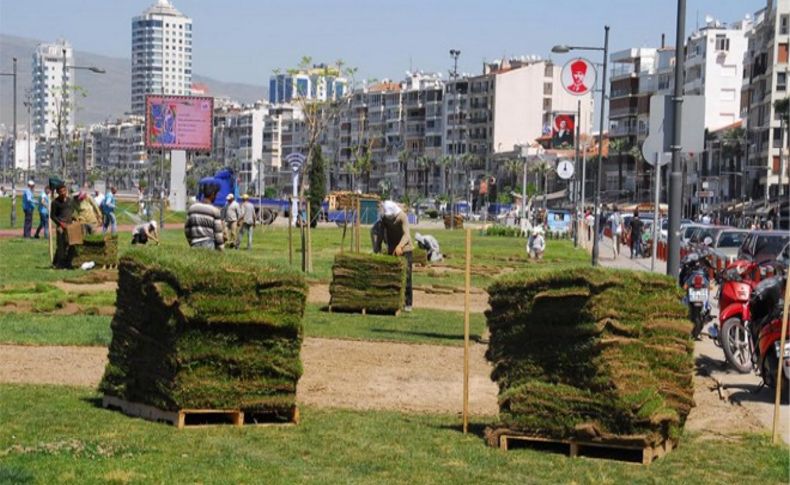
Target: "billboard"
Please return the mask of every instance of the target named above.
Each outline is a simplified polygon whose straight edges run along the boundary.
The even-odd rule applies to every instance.
[[[177,96],[167,95],[146,95],[146,129],[145,144],[147,149],[189,150],[194,151],[210,151],[212,147],[213,107],[213,98],[207,97]]]
[[[572,148],[574,145],[575,114],[555,114],[552,123],[552,147],[557,149],[566,148]]]

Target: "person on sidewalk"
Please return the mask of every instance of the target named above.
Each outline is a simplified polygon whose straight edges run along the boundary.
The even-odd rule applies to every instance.
[[[634,210],[633,217],[630,222],[631,230],[631,258],[639,258],[642,254],[642,235],[644,226],[644,222],[639,217],[638,211]]]
[[[233,194],[228,194],[226,198],[227,202],[224,215],[225,227],[227,232],[226,239],[231,247],[238,248],[237,243],[239,226],[238,225],[241,218],[241,209]]]
[[[43,229],[45,239],[49,239],[49,217],[50,195],[50,191],[49,187],[45,187],[41,192],[37,202],[40,221],[35,233],[34,238],[39,239],[40,237],[40,233]]]
[[[613,211],[608,220],[608,221],[612,236],[612,241],[613,255],[614,259],[618,258],[620,254],[620,241],[622,233],[622,218],[616,205],[615,204]]]
[[[405,304],[404,311],[411,312],[413,303],[412,273],[413,255],[413,246],[410,235],[409,224],[407,214],[394,202],[389,200],[382,203],[382,212],[380,229],[380,233],[377,238],[386,242],[388,249],[388,254],[405,258],[407,265],[407,276],[405,296]]]
[[[213,203],[219,190],[219,184],[204,184],[201,202],[196,202],[189,207],[185,227],[185,235],[191,248],[215,249],[220,251],[224,250],[224,226],[220,211]]]
[[[247,250],[251,250],[253,235],[253,230],[256,225],[256,217],[255,208],[249,200],[249,195],[245,193],[242,197],[241,214],[241,227],[236,242],[236,248],[240,248],[241,240],[246,236],[247,241],[246,248]]]
[[[35,208],[34,192],[35,184],[34,180],[29,180],[23,194],[22,207],[24,215],[23,238],[31,238],[33,217],[33,212]]]
[[[103,224],[102,234],[106,234],[108,226],[111,228],[111,235],[114,236],[117,234],[117,221],[115,212],[116,208],[116,199],[115,195],[117,191],[116,186],[111,186],[105,194],[105,196],[100,207],[102,212]]]

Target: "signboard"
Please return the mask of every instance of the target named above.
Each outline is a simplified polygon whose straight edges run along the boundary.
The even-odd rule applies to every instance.
[[[572,148],[574,145],[575,114],[555,114],[552,126],[552,148]]]
[[[697,192],[697,196],[700,198],[709,198],[714,197],[714,195],[713,191],[706,190],[702,190]]]
[[[642,152],[646,162],[653,166],[656,159],[656,154],[671,152],[671,139],[674,128],[673,115],[672,96],[666,95],[653,95],[650,99],[649,133],[642,147]],[[681,122],[682,128],[680,144],[682,153],[686,154],[701,153],[704,149],[704,137],[705,129],[704,124],[705,110],[704,97],[696,95],[684,95],[681,111]],[[661,165],[669,162],[669,157],[661,156]]]
[[[595,86],[597,73],[593,64],[589,61],[583,58],[575,58],[567,62],[564,66],[561,73],[561,82],[563,87],[569,94],[577,96],[585,95],[591,92]]]
[[[557,172],[559,177],[564,180],[568,180],[573,176],[574,172],[574,167],[573,163],[568,160],[561,160],[557,167]]]
[[[213,98],[207,97],[176,96],[166,95],[162,96],[154,95],[146,95],[146,128],[145,145],[147,149],[187,150],[196,151],[210,151],[212,147],[213,111]]]

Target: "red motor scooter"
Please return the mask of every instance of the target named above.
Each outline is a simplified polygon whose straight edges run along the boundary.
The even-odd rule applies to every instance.
[[[764,280],[755,287],[750,298],[750,315],[752,320],[748,325],[753,352],[752,357],[753,368],[762,378],[764,384],[774,387],[780,377],[784,379],[782,386],[787,394],[790,384],[790,343],[785,342],[785,349],[779,349],[781,336],[784,289],[786,282],[786,276],[778,276]]]
[[[749,309],[748,302],[753,289],[759,280],[758,264],[747,261],[737,260],[726,267],[719,277],[719,291],[718,300],[719,310],[718,327],[715,323],[709,327],[709,334],[719,346],[723,348],[726,360],[737,370],[742,373],[748,373],[753,368],[746,324],[749,320]]]

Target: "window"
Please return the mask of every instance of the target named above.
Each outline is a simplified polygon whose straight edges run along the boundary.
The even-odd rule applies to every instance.
[[[787,87],[787,73],[785,72],[777,72],[777,85],[776,87],[777,91],[786,91]]]
[[[730,44],[729,40],[725,34],[716,34],[715,47],[717,51],[729,51],[729,44]]]
[[[790,15],[785,14],[780,16],[780,35],[787,35],[790,31]]]

